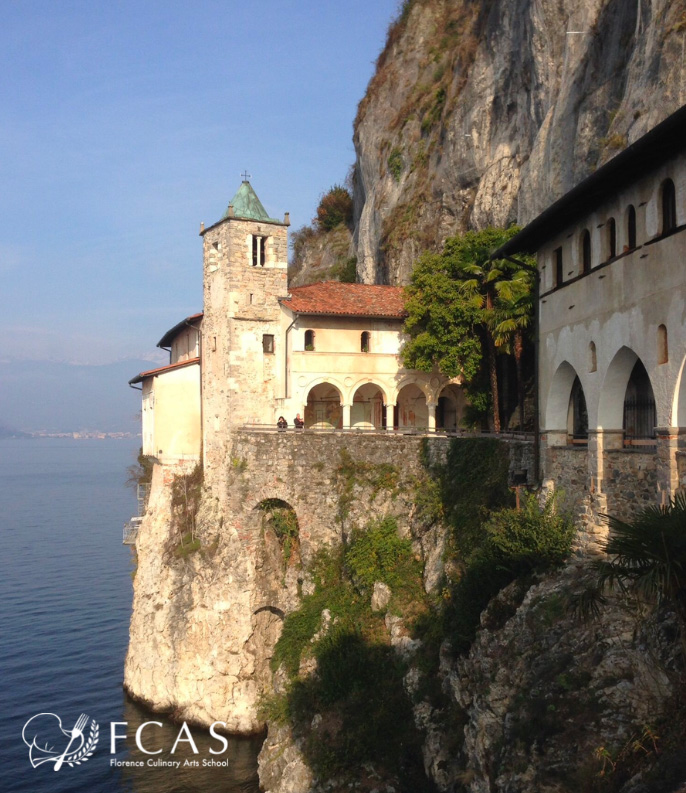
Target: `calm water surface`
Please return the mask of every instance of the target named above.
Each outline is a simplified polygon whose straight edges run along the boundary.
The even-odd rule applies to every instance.
[[[136,441],[37,439],[0,441],[0,682],[3,712],[0,721],[0,790],[36,793],[118,793],[125,790],[134,793],[257,793],[256,756],[260,741],[233,740],[224,754],[213,757],[208,749],[221,747],[200,730],[191,730],[200,754],[194,756],[187,742],[180,744],[175,755],[169,753],[179,729],[163,717],[150,715],[125,697],[121,688],[132,596],[130,550],[121,544],[122,524],[135,512],[134,492],[124,487],[127,466],[135,461]],[[29,718],[44,711],[60,715],[65,729],[71,729],[82,712],[100,724],[100,738],[94,755],[81,765],[55,770],[52,761],[32,769],[21,730]],[[227,764],[220,768],[149,766],[112,767],[109,749],[109,722],[128,722],[129,741],[119,742],[116,760],[147,763],[148,758],[137,750],[132,736],[139,724],[152,718],[162,722],[164,728],[146,727],[149,750],[164,749],[151,760],[217,759]],[[58,731],[56,740],[66,740]]]

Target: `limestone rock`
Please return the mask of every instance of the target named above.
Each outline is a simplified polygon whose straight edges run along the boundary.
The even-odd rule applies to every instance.
[[[313,777],[288,727],[270,725],[267,737],[260,752],[258,759],[258,767],[261,789],[266,790],[270,793],[308,793],[312,788]]]
[[[667,0],[495,0],[489,3],[466,0],[418,0],[406,4],[402,22],[393,26],[355,120],[354,243],[360,281],[371,283],[407,284],[414,261],[422,250],[439,248],[447,236],[473,228],[527,222],[587,175],[686,102],[682,54],[684,5]]]
[[[390,588],[385,583],[376,581],[374,584],[371,602],[371,609],[376,612],[385,610],[389,603],[392,593]]]

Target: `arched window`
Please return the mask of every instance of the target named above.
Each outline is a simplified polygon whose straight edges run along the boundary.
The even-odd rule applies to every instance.
[[[674,182],[670,179],[664,181],[661,188],[662,227],[661,232],[663,235],[675,229],[677,225],[676,212],[676,198]]]
[[[315,334],[314,330],[305,330],[304,345],[305,351],[315,351]]]
[[[589,365],[588,372],[597,372],[597,364],[596,345],[592,340],[589,345]]]
[[[632,250],[636,248],[636,212],[633,205],[629,205],[626,215],[627,235],[627,250]]]
[[[608,255],[608,259],[611,259],[615,257],[617,252],[616,247],[616,226],[614,218],[610,218],[607,222],[607,237]]]
[[[366,353],[370,352],[370,333],[366,331],[361,333],[361,352]]]
[[[585,445],[588,441],[588,418],[585,397],[581,383],[577,375],[574,381],[570,397],[568,417],[568,438],[570,443],[577,445]]]
[[[589,230],[585,230],[582,234],[582,273],[588,273],[591,268],[591,239]]]
[[[656,408],[652,386],[647,371],[639,358],[634,365],[625,393],[623,422],[624,434],[624,441],[626,446],[638,445],[643,446],[650,445],[656,436],[655,430],[657,422],[656,415]]]
[[[563,255],[562,246],[554,250],[554,287],[556,288],[562,285],[563,281]]]
[[[666,326],[662,323],[658,328],[658,364],[663,364],[668,362],[668,339]]]

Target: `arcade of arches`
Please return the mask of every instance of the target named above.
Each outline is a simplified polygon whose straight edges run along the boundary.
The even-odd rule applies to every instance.
[[[413,382],[400,387],[394,404],[390,403],[382,388],[374,383],[367,381],[354,390],[350,404],[345,404],[339,388],[331,383],[320,383],[310,389],[304,411],[305,427],[315,429],[341,429],[347,427],[366,430],[396,429],[401,430],[410,429],[453,432],[458,430],[467,404],[461,386],[453,384],[444,385],[436,397],[428,399],[424,390]]]

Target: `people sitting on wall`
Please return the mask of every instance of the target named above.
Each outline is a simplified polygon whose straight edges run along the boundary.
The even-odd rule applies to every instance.
[[[288,428],[288,423],[286,419],[282,416],[281,415],[278,419],[277,424],[278,431],[284,431]]]
[[[294,425],[296,430],[299,430],[304,428],[304,424],[305,424],[304,420],[301,418],[299,412],[295,417],[294,421]]]

